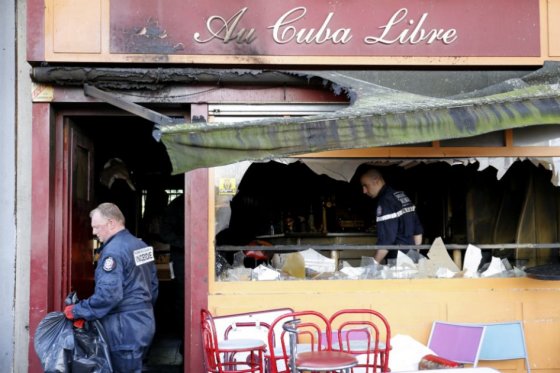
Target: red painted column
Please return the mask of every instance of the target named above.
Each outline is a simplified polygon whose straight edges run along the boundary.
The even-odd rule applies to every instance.
[[[32,163],[32,197],[30,275],[30,295],[29,328],[30,339],[29,350],[29,372],[34,373],[44,372],[34,349],[34,334],[38,324],[47,313],[53,309],[50,279],[53,275],[51,270],[53,255],[49,255],[53,237],[52,208],[51,203],[54,191],[51,146],[51,116],[50,103],[34,103],[32,107]]]
[[[45,2],[42,0],[28,0],[26,4],[27,8],[27,15],[26,19],[27,31],[27,47],[26,56],[28,61],[45,61],[45,35],[44,31],[45,27]]]
[[[203,372],[203,359],[200,329],[200,308],[207,308],[208,300],[208,244],[209,240],[208,233],[209,210],[208,203],[209,196],[208,169],[199,169],[185,174],[185,299],[185,331],[184,372]]]

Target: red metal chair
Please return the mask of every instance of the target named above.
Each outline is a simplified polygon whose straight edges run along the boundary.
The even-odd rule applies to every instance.
[[[382,314],[377,311],[369,309],[344,309],[333,314],[329,320],[330,326],[332,330],[332,339],[333,349],[350,353],[358,358],[358,364],[355,368],[362,368],[358,371],[366,373],[389,372],[389,354],[391,349],[390,342],[391,335],[390,326],[387,320]]]
[[[253,338],[262,339],[267,342],[271,323],[278,317],[287,313],[293,312],[293,309],[287,308],[278,308],[276,309],[270,309],[234,314],[215,316],[214,322],[218,336],[224,336],[224,339],[237,338]],[[279,340],[283,331],[281,324],[276,326],[276,330],[272,331],[276,337],[272,345],[268,345],[265,353],[265,371],[270,371],[267,367],[270,360],[270,355],[267,351],[270,351],[281,344]],[[235,357],[239,359],[245,358],[247,354],[239,354]]]
[[[269,345],[273,345],[275,339],[280,341],[279,346],[269,351],[269,365],[271,373],[281,373],[290,372],[294,373],[302,371],[311,372],[350,372],[350,368],[356,365],[358,361],[353,355],[340,351],[333,351],[330,337],[331,333],[330,326],[327,317],[316,311],[297,311],[280,316],[272,322],[269,334]],[[283,325],[282,335],[278,339],[274,332],[277,325]],[[325,340],[320,336],[324,333],[328,336]]]
[[[246,339],[237,338],[225,340],[219,340],[217,334],[213,318],[210,312],[205,309],[201,309],[201,327],[205,366],[208,373],[236,372],[237,373],[264,373],[264,364],[263,359],[266,348],[266,344],[264,340],[256,339]],[[245,353],[248,354],[247,359],[239,360],[235,359],[235,354]]]

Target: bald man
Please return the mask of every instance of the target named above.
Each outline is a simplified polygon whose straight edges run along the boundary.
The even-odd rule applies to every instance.
[[[376,215],[377,231],[377,245],[418,245],[422,243],[422,239],[423,229],[415,210],[415,206],[405,193],[401,191],[396,191],[386,184],[382,174],[376,168],[371,168],[362,174],[360,180],[363,193],[372,198],[378,198]],[[379,263],[385,259],[397,258],[397,250],[384,250],[377,250],[374,259]]]

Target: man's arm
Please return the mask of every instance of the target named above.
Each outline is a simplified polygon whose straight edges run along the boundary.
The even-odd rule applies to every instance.
[[[99,319],[105,317],[123,298],[123,287],[120,272],[119,274],[122,263],[117,264],[117,267],[113,272],[105,273],[96,280],[94,294],[88,298],[80,301],[74,306],[73,311],[75,318],[82,318],[88,320]]]
[[[396,239],[398,227],[398,219],[392,217],[391,219],[379,221],[377,223],[377,245],[393,245],[396,243]],[[379,264],[387,255],[389,250],[385,249],[380,249],[376,251],[374,258]]]

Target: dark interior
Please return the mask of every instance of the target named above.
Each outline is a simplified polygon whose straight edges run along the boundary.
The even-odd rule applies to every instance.
[[[152,136],[153,124],[140,118],[128,116],[108,117],[96,116],[72,118],[80,130],[93,141],[95,149],[95,193],[96,204],[109,201],[117,204],[125,214],[127,228],[134,234],[140,237],[149,244],[154,246],[158,268],[158,275],[160,282],[158,299],[156,305],[156,336],[146,363],[150,372],[182,372],[181,359],[182,318],[177,310],[182,299],[177,299],[177,280],[170,280],[168,271],[169,249],[160,247],[158,234],[151,231],[150,221],[162,217],[169,198],[165,190],[184,191],[184,175],[172,176],[170,163],[163,144],[156,141]],[[104,165],[110,160],[117,158],[123,161],[114,171],[115,177],[110,189],[100,181],[105,178]],[[123,172],[127,172],[134,187],[134,191],[121,178]]]
[[[378,167],[384,175],[387,183],[396,189],[404,191],[416,205],[418,214],[424,227],[424,244],[430,244],[439,236],[448,244],[482,244],[547,243],[556,242],[558,238],[557,218],[560,193],[551,183],[552,172],[525,160],[514,163],[501,179],[497,180],[497,170],[491,167],[479,172],[477,163],[466,165],[451,165],[445,162],[420,163],[406,169],[397,165]],[[375,215],[376,201],[363,194],[359,182],[360,169],[349,183],[332,179],[324,175],[317,175],[303,163],[298,162],[287,165],[271,161],[267,163],[252,163],[239,185],[238,192],[231,201],[232,212],[229,227],[217,233],[217,245],[247,245],[257,238],[270,233],[296,235],[324,234],[322,215],[324,207],[326,215],[326,232],[375,232]],[[529,254],[508,250],[485,250],[485,259],[490,260],[492,255],[515,260],[521,255]],[[557,255],[550,254],[537,258],[539,262],[549,262],[557,259]],[[287,220],[293,220],[293,225],[286,226]]]

